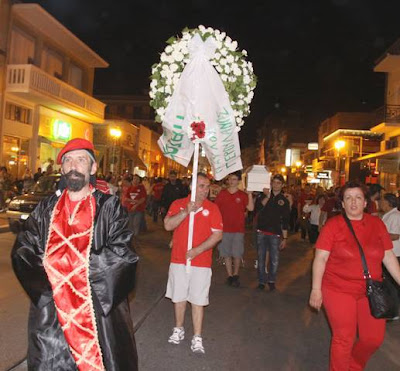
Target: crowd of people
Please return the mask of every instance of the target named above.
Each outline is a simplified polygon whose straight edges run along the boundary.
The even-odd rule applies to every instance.
[[[204,311],[209,302],[214,246],[225,265],[227,286],[240,287],[240,268],[245,249],[246,221],[257,251],[258,290],[276,291],[280,252],[287,247],[288,236],[300,232],[300,238],[307,239],[315,251],[309,305],[317,310],[325,309],[332,331],[330,370],[362,370],[371,356],[382,343],[385,331],[385,320],[374,318],[371,314],[366,294],[365,279],[357,242],[352,233],[351,226],[364,251],[372,279],[380,280],[384,271],[400,286],[400,216],[398,197],[376,184],[368,186],[355,182],[328,190],[310,184],[286,186],[283,175],[275,174],[262,192],[248,192],[242,188],[241,172],[232,173],[223,182],[215,182],[203,173],[197,173],[196,196],[191,201],[189,179],[178,179],[176,171],[170,171],[168,180],[142,178],[136,174],[96,176],[97,166],[92,143],[78,138],[67,143],[58,156],[57,164],[61,166],[62,180],[56,193],[42,201],[27,220],[24,230],[18,235],[12,254],[13,269],[32,302],[29,324],[28,368],[33,369],[137,369],[137,357],[131,317],[129,313],[128,296],[133,287],[137,260],[137,238],[146,227],[145,212],[149,213],[154,223],[162,219],[165,229],[173,232],[166,295],[174,303],[175,325],[167,342],[179,345],[185,337],[184,321],[187,303],[191,305],[193,332],[190,348],[195,353],[205,353],[202,335]],[[188,251],[188,235],[193,232],[193,246]],[[191,217],[194,222],[193,231],[189,228]]]

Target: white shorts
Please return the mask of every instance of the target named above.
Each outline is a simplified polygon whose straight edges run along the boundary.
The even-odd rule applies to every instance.
[[[167,284],[166,297],[171,299],[174,303],[186,301],[199,306],[205,306],[209,304],[209,289],[210,289],[212,273],[211,268],[201,267],[191,267],[189,273],[186,273],[186,266],[182,264],[171,263],[169,269],[168,282]]]

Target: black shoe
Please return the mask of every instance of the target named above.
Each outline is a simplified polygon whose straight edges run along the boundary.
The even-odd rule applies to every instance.
[[[259,290],[264,290],[265,286],[264,284],[259,284],[257,288]]]
[[[229,276],[226,281],[226,283],[230,286],[232,286],[233,282],[233,276]]]
[[[275,284],[274,282],[269,282],[268,284],[270,291],[274,291],[276,289]]]
[[[232,286],[235,287],[239,287],[240,285],[239,277],[238,275],[234,275],[232,278]]]

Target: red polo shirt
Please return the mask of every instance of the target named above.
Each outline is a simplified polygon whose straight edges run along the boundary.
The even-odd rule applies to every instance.
[[[194,219],[193,248],[195,248],[208,239],[214,231],[222,231],[223,227],[221,214],[217,206],[208,200],[204,200],[202,206],[196,213]],[[186,264],[186,258],[188,238],[189,218],[188,215],[174,231],[172,248],[171,263]],[[212,248],[195,257],[191,262],[192,266],[203,267],[211,267],[212,263]],[[175,200],[171,205],[166,216],[173,216],[185,209],[190,200],[190,196],[186,197],[186,198]]]
[[[356,294],[365,294],[366,288],[360,252],[357,244],[342,215],[338,215],[333,217],[327,221],[320,234],[316,244],[316,248],[330,252],[323,278],[322,285],[330,290]],[[392,242],[384,224],[378,217],[364,213],[362,220],[355,220],[351,221],[354,230],[365,254],[368,267],[372,277],[375,280],[381,280],[382,276],[382,261],[386,250],[392,249]]]
[[[245,213],[247,208],[248,202],[248,196],[244,191],[239,190],[232,194],[226,189],[221,191],[218,195],[215,200],[215,204],[217,204],[221,212],[224,226],[223,231],[229,233],[245,233]]]
[[[130,198],[132,200],[137,202],[138,201],[142,199],[146,199],[147,198],[147,194],[145,189],[143,185],[139,184],[140,185],[129,187],[126,191],[125,197],[128,199]],[[146,201],[144,201],[134,210],[137,211],[144,211],[146,207]],[[129,207],[128,205],[128,212],[132,209],[134,205],[132,204],[131,203]]]

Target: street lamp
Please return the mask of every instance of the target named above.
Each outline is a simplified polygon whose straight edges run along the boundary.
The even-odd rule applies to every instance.
[[[337,151],[336,172],[337,170],[338,178],[337,185],[340,186],[341,186],[341,165],[340,150],[344,148],[346,144],[344,140],[337,140],[336,142],[335,140],[334,146]]]
[[[121,137],[122,133],[120,129],[118,128],[110,128],[110,132],[109,130],[110,135],[113,140],[112,153],[112,162],[110,168],[110,170],[114,173],[115,156],[116,144],[117,140]]]

